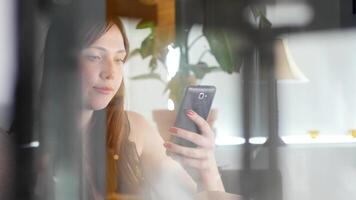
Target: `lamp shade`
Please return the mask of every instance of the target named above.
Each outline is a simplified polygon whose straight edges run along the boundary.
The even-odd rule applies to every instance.
[[[275,55],[276,73],[276,77],[279,83],[280,82],[291,82],[302,83],[307,82],[309,81],[299,68],[291,54],[287,44],[287,41],[283,39],[277,39],[275,42]]]

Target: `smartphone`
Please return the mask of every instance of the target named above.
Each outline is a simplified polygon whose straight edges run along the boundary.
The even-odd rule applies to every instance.
[[[191,109],[203,118],[207,120],[214,97],[216,90],[215,86],[201,85],[195,86],[189,86],[185,89],[185,93],[177,114],[176,118],[175,127],[183,129],[200,134],[200,131],[196,124],[185,114],[187,110]],[[171,141],[177,144],[188,147],[197,147],[194,143],[178,137],[173,136]]]

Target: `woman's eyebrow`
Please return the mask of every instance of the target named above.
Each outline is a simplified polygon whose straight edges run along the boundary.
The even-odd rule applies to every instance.
[[[92,46],[88,48],[93,48],[98,49],[102,51],[107,52],[107,49],[99,46]],[[121,50],[117,50],[116,53],[126,53],[126,50],[124,49],[119,49]]]

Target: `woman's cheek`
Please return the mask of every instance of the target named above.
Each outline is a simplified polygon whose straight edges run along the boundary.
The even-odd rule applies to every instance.
[[[124,70],[120,69],[115,76],[116,77],[115,80],[116,78],[115,83],[115,91],[116,91],[115,93],[118,91],[123,81],[123,71]]]
[[[84,101],[84,105],[85,104],[90,107],[92,107],[89,105],[91,105],[93,100],[92,97],[92,92],[91,87],[92,89],[94,85],[95,87],[95,83],[97,79],[97,73],[95,69],[89,67],[83,66],[81,66],[82,84],[81,82],[82,97]]]
[[[83,66],[82,68],[81,66],[82,78],[82,84],[83,89],[93,87],[98,76],[98,71],[90,67]]]

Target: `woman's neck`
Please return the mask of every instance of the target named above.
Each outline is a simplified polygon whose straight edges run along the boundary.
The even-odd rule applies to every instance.
[[[87,133],[88,131],[89,125],[90,127],[90,122],[92,118],[93,114],[93,110],[86,109],[82,111],[80,126],[82,134],[83,133]]]

